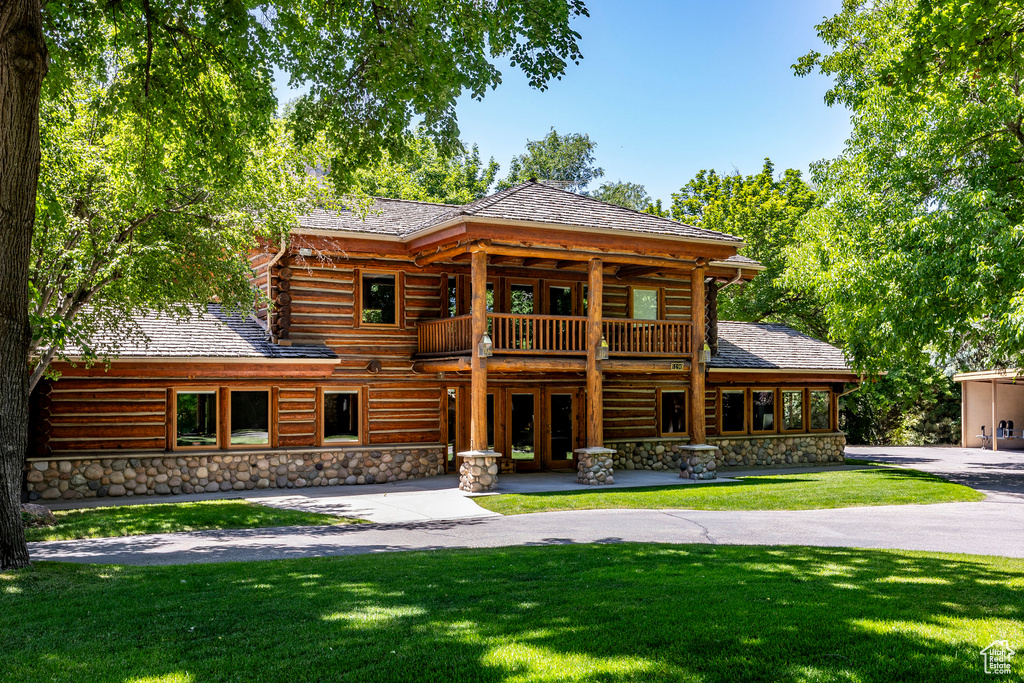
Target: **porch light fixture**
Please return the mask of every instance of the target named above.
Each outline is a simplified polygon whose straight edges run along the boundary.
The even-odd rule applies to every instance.
[[[609,345],[607,341],[603,335],[596,351],[596,360],[605,360],[609,358]]]
[[[493,354],[493,344],[491,338],[485,333],[481,338],[478,347],[478,352],[480,357],[491,357]]]
[[[700,351],[699,362],[704,363],[709,363],[711,356],[710,347],[706,342]]]

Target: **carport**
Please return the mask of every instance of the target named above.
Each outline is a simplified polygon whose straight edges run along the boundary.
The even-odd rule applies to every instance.
[[[962,384],[962,447],[984,447],[989,444],[993,450],[1006,449],[1024,449],[1024,371],[1017,369],[1005,369],[955,374],[954,380]]]

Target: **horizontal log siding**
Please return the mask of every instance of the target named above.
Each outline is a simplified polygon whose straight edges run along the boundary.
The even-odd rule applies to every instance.
[[[319,417],[316,413],[316,388],[281,388],[278,401],[278,442],[280,447],[310,447],[316,445],[316,430]]]
[[[48,435],[46,451],[56,454],[71,451],[131,450],[136,451],[163,451],[166,446],[167,413],[167,389],[160,387],[145,389],[102,386],[98,381],[94,387],[78,388],[63,388],[59,382],[52,387],[49,396],[48,420],[41,422]]]
[[[610,380],[606,376],[604,384],[603,399],[604,423],[604,438],[615,439],[656,436],[657,432],[656,418],[655,389],[642,381]]]
[[[419,443],[438,442],[441,438],[440,424],[442,387],[426,387],[408,388],[399,386],[371,387],[369,391],[369,444]]]

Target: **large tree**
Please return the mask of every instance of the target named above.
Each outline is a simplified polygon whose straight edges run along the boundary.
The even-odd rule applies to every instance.
[[[597,190],[590,192],[589,196],[599,200],[611,203],[638,211],[647,211],[652,205],[652,201],[644,185],[630,182],[617,181],[602,183]]]
[[[857,366],[870,370],[919,363],[931,353],[939,364],[961,364],[966,358],[980,364],[1021,363],[1024,357],[1024,100],[1020,82],[1024,68],[1024,9],[1019,2],[942,0],[865,0],[845,2],[843,11],[816,27],[829,52],[806,54],[795,67],[798,75],[818,71],[836,79],[825,100],[852,110],[853,131],[841,156],[813,167],[814,181],[824,202],[803,220],[800,239],[790,258],[789,283],[823,298],[828,325],[843,339]]]
[[[240,181],[253,162],[254,140],[270,138],[277,106],[271,79],[275,67],[290,73],[294,83],[308,85],[308,93],[296,106],[290,123],[300,146],[324,139],[336,153],[327,161],[340,186],[359,168],[385,152],[402,153],[411,121],[418,119],[442,146],[455,146],[458,136],[454,102],[466,90],[478,99],[502,80],[494,60],[507,55],[539,89],[581,57],[572,19],[588,13],[581,0],[431,0],[411,4],[394,0],[279,0],[268,3],[197,0],[185,4],[161,0],[125,0],[121,2],[10,0],[0,4],[0,292],[0,454],[0,568],[23,567],[29,562],[20,522],[19,491],[27,437],[29,367],[33,333],[29,318],[29,270],[40,160],[39,123],[40,99],[51,102],[70,97],[82,76],[101,85],[106,95],[98,113],[106,121],[132,121],[136,144],[160,152],[173,146],[179,156],[167,162],[225,193]],[[148,200],[162,194],[165,207],[179,206],[175,179],[154,166],[143,182]]]
[[[513,158],[509,166],[508,174],[497,185],[498,190],[507,188],[531,179],[554,182],[564,189],[575,192],[584,192],[591,181],[604,176],[604,170],[594,164],[594,151],[597,145],[587,134],[573,133],[561,135],[552,127],[548,134],[540,140],[527,140],[526,152]]]
[[[719,314],[724,319],[758,322],[782,322],[818,338],[829,338],[829,330],[822,317],[820,304],[812,292],[795,291],[781,281],[788,262],[787,251],[794,243],[797,223],[817,202],[816,194],[802,178],[800,171],[788,169],[777,177],[771,159],[765,159],[761,172],[753,175],[720,175],[715,171],[702,171],[672,196],[671,215],[675,219],[709,229],[731,233],[743,238],[747,245],[741,253],[762,263],[767,269],[749,284],[723,290],[719,300]]]

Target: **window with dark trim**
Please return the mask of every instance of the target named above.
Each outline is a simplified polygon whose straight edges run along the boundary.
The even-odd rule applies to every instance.
[[[660,407],[661,419],[661,435],[681,435],[687,433],[687,392],[683,390],[676,391],[662,390]]]
[[[822,431],[831,429],[831,391],[827,390],[810,390],[809,395],[809,401],[810,429]]]
[[[723,434],[730,433],[743,433],[747,430],[745,421],[746,413],[746,390],[740,389],[738,390],[721,390],[721,397],[721,430]]]
[[[360,407],[360,397],[358,391],[325,391],[323,399],[323,443],[359,443],[361,418]]]
[[[774,390],[751,390],[751,431],[756,432],[771,432],[775,430],[775,397],[776,395]]]
[[[361,320],[363,324],[378,325],[396,325],[398,316],[398,303],[397,278],[395,274],[373,273],[362,273],[360,286],[361,290]]]
[[[266,390],[231,390],[230,395],[230,445],[234,446],[243,445],[269,445],[270,439],[270,392]]]
[[[218,411],[216,390],[191,391],[180,391],[175,393],[175,417],[176,427],[175,444],[177,448],[218,448]]]
[[[804,401],[804,389],[798,389],[794,390],[786,389],[781,390],[781,403],[782,415],[781,422],[782,430],[792,432],[804,430],[804,417],[803,413]]]

